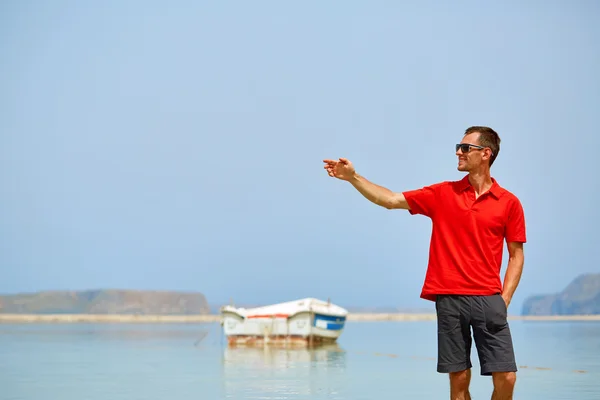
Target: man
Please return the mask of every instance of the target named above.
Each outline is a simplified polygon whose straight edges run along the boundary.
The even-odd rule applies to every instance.
[[[431,218],[433,225],[427,271],[420,298],[435,301],[437,315],[438,347],[437,372],[449,374],[451,400],[468,400],[472,366],[470,358],[471,346],[474,339],[481,366],[481,375],[493,377],[493,400],[512,399],[517,369],[510,330],[507,320],[507,310],[520,279],[524,261],[523,244],[527,241],[523,209],[517,197],[499,185],[490,174],[490,168],[500,151],[500,138],[492,128],[475,126],[467,129],[460,144],[455,145],[458,159],[458,170],[469,173],[460,181],[446,181],[416,190],[397,193],[369,181],[357,173],[349,160],[342,158],[338,160],[324,160],[326,170],[330,176],[349,182],[368,200],[387,209],[406,209],[411,215],[420,214]],[[503,245],[504,240],[508,244],[509,260],[503,284],[500,279]]]

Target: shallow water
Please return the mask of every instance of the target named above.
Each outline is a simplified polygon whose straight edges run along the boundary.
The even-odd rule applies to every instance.
[[[436,372],[436,322],[418,322],[349,322],[337,345],[310,350],[292,350],[227,348],[218,324],[0,324],[0,400],[75,399],[261,399],[265,400],[306,399],[392,399],[407,398],[448,399],[448,377]],[[600,399],[600,322],[551,322],[511,321],[519,369],[515,399]],[[480,376],[476,350],[471,355],[474,363],[471,394],[474,399],[490,398],[492,379]]]

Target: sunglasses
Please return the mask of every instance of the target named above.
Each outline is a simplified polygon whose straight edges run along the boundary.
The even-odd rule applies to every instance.
[[[460,149],[462,153],[467,153],[469,152],[471,148],[480,149],[485,149],[485,147],[467,143],[463,143],[459,144],[456,144],[455,147],[455,151],[457,151]]]

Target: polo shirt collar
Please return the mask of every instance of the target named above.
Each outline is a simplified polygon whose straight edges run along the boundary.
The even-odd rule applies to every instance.
[[[494,197],[499,198],[503,192],[504,190],[498,183],[495,178],[491,177],[492,183],[492,185],[489,191]],[[471,186],[471,185],[468,178],[470,176],[466,175],[460,182],[459,180],[459,187],[461,191],[464,191],[472,187]]]

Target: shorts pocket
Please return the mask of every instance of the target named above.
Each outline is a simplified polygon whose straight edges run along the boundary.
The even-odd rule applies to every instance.
[[[458,298],[447,296],[438,296],[436,302],[437,324],[437,329],[438,333],[450,333],[460,328],[460,306]]]
[[[488,332],[493,334],[502,330],[508,325],[507,320],[507,311],[506,304],[501,295],[495,295],[491,296],[485,297],[485,309],[484,313],[485,317],[485,325]]]

